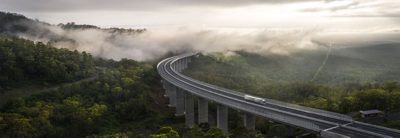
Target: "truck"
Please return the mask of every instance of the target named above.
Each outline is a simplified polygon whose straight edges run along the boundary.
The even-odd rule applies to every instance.
[[[246,100],[258,103],[262,104],[266,104],[266,100],[263,98],[258,97],[250,95],[245,95],[244,98]]]

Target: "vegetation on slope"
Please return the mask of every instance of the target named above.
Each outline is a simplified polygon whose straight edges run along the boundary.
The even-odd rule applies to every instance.
[[[2,36],[0,40],[0,52],[2,56],[1,60],[2,92],[0,96],[5,103],[0,106],[0,137],[181,137],[203,137],[214,138],[227,136],[219,129],[212,127],[207,124],[192,129],[184,128],[183,119],[175,117],[173,109],[167,107],[167,101],[163,96],[164,92],[161,87],[159,76],[152,65],[125,59],[118,61],[94,58],[88,53],[54,48],[50,45],[18,38]],[[21,95],[21,97],[10,94],[15,89],[19,89],[29,85],[40,85],[45,91],[38,93]],[[255,135],[255,132],[250,133],[246,129],[234,124],[242,124],[238,118],[231,122],[232,129],[237,128],[231,133],[246,135]],[[89,81],[79,81],[96,73],[96,78]],[[65,82],[74,82],[63,85],[57,85]],[[56,85],[57,89],[47,89],[47,87],[53,88]],[[233,115],[239,116],[237,112]],[[210,108],[215,108],[213,104]]]
[[[33,81],[39,84],[45,83],[49,85],[64,82],[69,82],[77,80],[93,75],[95,67],[102,67],[97,80],[62,86],[62,88],[34,95],[27,98],[16,98],[7,102],[1,109],[0,118],[0,134],[4,137],[81,137],[93,134],[104,133],[120,132],[124,130],[136,130],[155,127],[162,122],[162,115],[157,113],[152,106],[155,102],[153,97],[157,96],[156,92],[160,92],[158,77],[151,65],[125,59],[117,62],[112,60],[95,59],[91,55],[84,52],[70,51],[66,49],[57,49],[42,43],[35,43],[31,41],[12,37],[2,37],[0,43],[0,52],[2,56],[1,72],[2,82],[1,84],[3,88],[2,93],[13,92],[7,90],[19,87],[23,87],[25,83]]]
[[[58,49],[42,43],[36,43],[27,40],[11,37],[0,37],[0,56],[1,54],[0,63],[0,92],[16,86],[21,86],[32,81],[36,81],[47,84],[51,83],[54,84],[64,82],[68,82],[77,80],[88,77],[94,74],[95,67],[94,60],[91,55],[84,52],[80,53],[77,51],[70,51],[66,49]]]

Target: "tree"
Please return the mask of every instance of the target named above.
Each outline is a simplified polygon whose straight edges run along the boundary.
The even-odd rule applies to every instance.
[[[183,136],[183,137],[188,138],[201,138],[205,137],[205,134],[200,127],[196,126],[192,127],[194,128],[190,128],[186,130],[185,131],[185,132]]]
[[[22,116],[22,115],[11,113],[0,113],[0,136],[3,137],[29,137],[34,136],[36,130],[35,129],[31,124],[31,120]]]
[[[213,127],[211,128],[207,131],[207,132],[205,136],[207,138],[225,138],[227,137],[222,130],[218,128]]]
[[[152,138],[178,138],[180,137],[178,133],[177,131],[176,133],[176,131],[171,128],[173,127],[166,126],[161,128],[155,133],[157,134],[153,134],[149,136]]]

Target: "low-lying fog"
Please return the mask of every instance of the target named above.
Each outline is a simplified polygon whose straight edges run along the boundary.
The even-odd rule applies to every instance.
[[[175,27],[167,29],[152,28],[140,33],[119,31],[111,31],[108,29],[90,28],[82,29],[65,29],[63,27],[30,20],[20,21],[12,24],[28,27],[27,31],[18,33],[15,35],[36,41],[49,42],[57,47],[88,52],[97,57],[110,58],[118,60],[122,58],[126,58],[143,61],[155,60],[169,53],[178,53],[191,51],[207,53],[222,52],[242,51],[264,55],[272,54],[289,55],[294,52],[301,50],[314,50],[331,43],[337,48],[343,47],[371,45],[381,43],[397,43],[400,33],[393,31],[389,33],[369,32],[336,33],[328,32],[322,28],[294,29],[280,29],[258,28],[249,29],[243,28],[215,28]]]

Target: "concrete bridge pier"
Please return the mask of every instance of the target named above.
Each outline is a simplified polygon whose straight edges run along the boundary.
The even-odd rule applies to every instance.
[[[243,116],[244,123],[244,127],[246,127],[248,129],[255,129],[255,124],[256,116],[252,114],[248,113],[245,112]]]
[[[228,132],[228,107],[227,107],[223,105],[218,105],[217,108],[217,128],[221,129],[226,135]]]
[[[180,73],[183,69],[183,61],[181,60],[178,61],[180,68],[179,66],[179,71]]]
[[[178,69],[177,66],[178,68],[177,63],[173,63],[175,64],[172,64],[173,69],[176,70]]]
[[[171,84],[165,80],[163,80],[163,84],[165,91],[164,97],[169,97],[170,96],[170,92],[172,87],[172,84]]]
[[[179,88],[177,88],[176,93],[176,111],[175,116],[181,116],[185,114],[185,95],[183,90]]]
[[[185,92],[185,123],[187,127],[191,128],[193,127],[195,122],[194,107],[194,97],[191,93],[187,92]]]
[[[198,121],[199,125],[201,123],[208,123],[208,101],[206,99],[199,97],[198,100]]]
[[[288,126],[287,129],[287,136],[290,137],[290,136],[294,136],[295,132],[295,128],[291,126]]]
[[[179,72],[180,72],[180,66],[179,61],[177,61],[174,63],[176,67],[175,70]]]
[[[188,59],[186,58],[183,59],[184,68],[185,70],[188,66]]]
[[[163,83],[163,88],[166,89],[166,83],[167,83],[163,78],[161,81],[162,85]]]
[[[181,60],[182,67],[181,71],[184,71],[182,70],[186,69],[187,65],[186,62],[186,58],[185,58]]]
[[[177,67],[178,65],[177,71],[180,72],[181,72],[182,68],[181,60],[177,60],[179,61],[176,61]]]
[[[171,84],[170,85],[170,86],[168,90],[166,90],[170,92],[168,92],[169,100],[169,105],[167,106],[172,107],[176,107],[176,95],[177,87]]]

